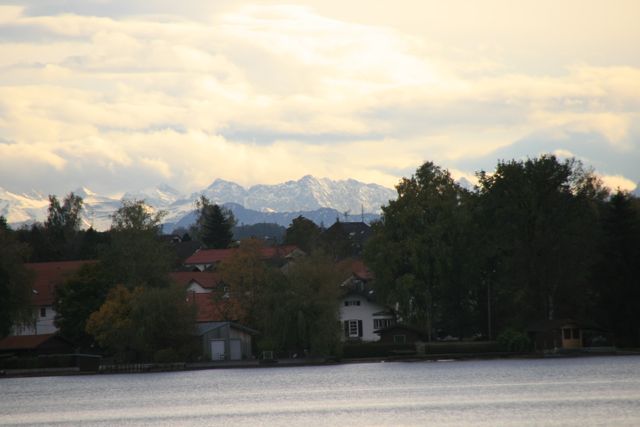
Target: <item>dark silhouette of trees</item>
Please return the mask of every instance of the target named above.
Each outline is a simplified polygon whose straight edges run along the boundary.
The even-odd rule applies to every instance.
[[[310,253],[318,248],[321,236],[321,229],[312,221],[302,216],[293,219],[292,222],[286,230],[286,233],[284,239],[285,244],[291,245],[295,245],[307,253]]]
[[[32,285],[33,278],[31,272],[25,268],[24,263],[28,250],[27,246],[17,241],[12,230],[6,224],[5,218],[0,216],[0,337],[4,337],[10,333],[12,326],[30,323],[33,319],[33,313],[31,305]]]
[[[235,224],[235,219],[231,211],[216,204],[212,204],[205,196],[201,196],[196,203],[198,214],[195,226],[192,233],[207,248],[216,248],[220,249],[229,247],[233,240],[233,234],[232,230]]]

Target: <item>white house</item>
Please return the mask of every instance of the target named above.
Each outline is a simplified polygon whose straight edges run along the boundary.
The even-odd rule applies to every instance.
[[[57,332],[57,328],[54,324],[56,313],[53,307],[56,287],[64,283],[72,274],[76,272],[84,265],[91,263],[93,261],[64,261],[60,262],[53,262],[31,263],[25,264],[26,268],[34,272],[34,280],[32,290],[32,300],[31,302],[34,313],[33,321],[29,324],[25,325],[14,325],[12,335],[34,335],[51,334]]]
[[[343,340],[357,340],[365,342],[379,341],[380,336],[373,331],[390,326],[395,323],[395,317],[393,312],[375,301],[375,294],[371,286],[372,275],[361,261],[353,261],[351,267],[352,275],[340,285],[345,291],[339,303],[339,315],[343,330]]]

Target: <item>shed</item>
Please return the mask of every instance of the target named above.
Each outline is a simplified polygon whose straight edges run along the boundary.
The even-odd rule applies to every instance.
[[[599,339],[605,344],[611,341],[610,336],[606,331],[590,322],[580,321],[573,319],[556,319],[552,320],[545,320],[534,323],[530,325],[527,331],[529,337],[534,344],[535,351],[562,350],[577,350],[587,347],[602,345],[595,342]]]
[[[217,361],[226,360],[238,360],[247,359],[252,356],[252,336],[257,334],[258,332],[254,330],[232,322],[224,321],[226,322],[205,322],[197,324],[197,334],[200,339],[202,348],[202,352],[206,359]]]
[[[74,347],[72,343],[58,335],[54,334],[44,334],[40,335],[33,335],[11,336],[6,337],[0,340],[0,354],[13,354],[19,356],[33,356],[49,354],[62,354],[74,352]]]

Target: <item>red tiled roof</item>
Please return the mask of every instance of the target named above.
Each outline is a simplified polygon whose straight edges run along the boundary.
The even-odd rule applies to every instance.
[[[225,320],[224,310],[221,304],[214,302],[211,293],[196,293],[190,292],[187,297],[187,302],[196,305],[196,322],[219,321],[224,321]]]
[[[0,350],[28,350],[35,349],[54,336],[54,334],[44,334],[42,335],[34,335],[14,336],[10,336],[6,337],[0,341]]]
[[[374,278],[373,274],[367,267],[363,261],[359,259],[352,259],[347,261],[348,263],[348,267],[354,276],[360,279],[365,280],[370,280]]]
[[[182,286],[187,287],[194,281],[204,288],[210,289],[216,287],[220,281],[219,274],[212,272],[171,272],[169,274],[171,279],[178,284]]]
[[[187,265],[208,264],[212,264],[223,261],[231,257],[239,248],[229,248],[227,249],[201,249],[185,260],[184,264]],[[261,254],[263,259],[270,259],[288,256],[298,248],[293,245],[289,245],[285,246],[277,246],[261,247]]]
[[[80,269],[84,265],[96,262],[94,261],[64,261],[62,262],[53,262],[31,263],[24,264],[26,267],[32,270],[35,274],[33,286],[33,293],[32,304],[39,306],[52,305],[54,300],[54,294],[55,288],[63,283],[67,278]]]

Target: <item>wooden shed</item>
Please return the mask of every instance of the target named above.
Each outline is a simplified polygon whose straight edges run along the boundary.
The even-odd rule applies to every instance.
[[[229,360],[241,360],[250,358],[252,355],[252,336],[257,334],[257,331],[232,322],[205,322],[197,324],[197,334],[201,343],[203,356],[207,359],[216,361]]]

